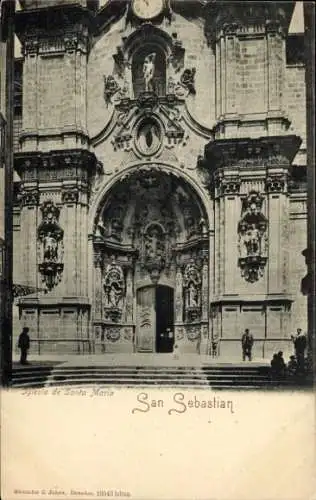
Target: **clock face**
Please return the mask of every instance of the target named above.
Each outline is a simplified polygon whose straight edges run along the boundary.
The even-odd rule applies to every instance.
[[[159,15],[162,11],[164,7],[164,0],[133,0],[132,7],[135,15],[142,19],[151,19]]]

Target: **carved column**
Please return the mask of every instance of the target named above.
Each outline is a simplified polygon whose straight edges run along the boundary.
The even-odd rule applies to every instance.
[[[126,323],[131,324],[134,322],[134,312],[133,303],[134,299],[133,294],[133,269],[132,265],[127,266],[126,277]]]
[[[202,307],[201,312],[202,312],[201,316],[202,322],[207,322],[209,317],[209,254],[208,250],[204,250],[202,256],[202,298],[201,305]]]
[[[21,227],[22,235],[21,240],[23,267],[23,274],[25,274],[19,278],[26,284],[32,286],[37,286],[37,236],[36,231],[38,223],[37,222],[37,210],[39,199],[39,194],[37,186],[33,185],[29,185],[23,189],[23,207],[21,213]]]
[[[209,253],[207,249],[202,251],[202,274],[201,313],[201,321],[202,319],[201,330],[200,354],[207,354],[210,334],[209,329]]]
[[[176,271],[176,279],[175,300],[175,323],[178,324],[182,324],[183,322],[183,276],[182,269],[180,265],[178,265]]]
[[[62,210],[63,214],[64,228],[65,233],[64,238],[65,260],[65,268],[64,266],[65,280],[64,291],[65,295],[74,296],[78,296],[77,281],[77,275],[78,271],[77,266],[82,264],[78,262],[77,249],[77,239],[78,241],[77,232],[78,228],[77,213],[78,191],[75,186],[63,186],[62,197],[62,201],[64,205]]]
[[[280,175],[270,175],[266,181],[266,186],[268,201],[269,238],[268,271],[268,293],[271,294],[282,293],[282,263],[283,253],[281,237],[282,221],[282,208],[284,201],[285,176]]]
[[[102,273],[103,257],[100,251],[95,250],[94,257],[94,295],[93,299],[94,303],[94,321],[100,321],[102,318]]]
[[[236,285],[237,265],[238,257],[237,228],[240,211],[239,204],[239,200],[240,180],[236,177],[227,177],[222,179],[221,190],[223,196],[224,210],[224,230],[225,234],[224,241],[224,264],[224,294],[236,294]]]

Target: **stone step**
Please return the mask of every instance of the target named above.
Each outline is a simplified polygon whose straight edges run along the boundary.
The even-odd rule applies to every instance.
[[[278,383],[270,380],[269,367],[255,366],[236,367],[232,365],[199,367],[193,366],[99,366],[76,366],[67,365],[63,366],[59,364],[51,367],[37,367],[29,366],[13,370],[12,386],[21,388],[32,387],[42,387],[74,385],[80,386],[97,384],[101,385],[123,387],[145,386],[182,387],[204,388],[208,387],[225,388],[260,388],[278,386],[288,386],[293,382],[286,380]]]

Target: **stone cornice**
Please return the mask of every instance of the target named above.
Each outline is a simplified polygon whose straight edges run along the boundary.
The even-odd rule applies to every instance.
[[[35,180],[44,181],[49,181],[54,180],[54,175],[60,181],[64,179],[71,180],[78,179],[82,181],[88,181],[89,177],[94,174],[96,167],[96,158],[94,154],[86,150],[73,149],[67,150],[58,150],[46,152],[28,152],[15,154],[15,169],[18,173],[23,181],[31,181]]]
[[[222,34],[242,33],[250,29],[254,33],[263,29],[268,32],[275,31],[287,32],[295,5],[295,1],[281,2],[251,1],[244,2],[228,1],[208,1],[205,6],[203,12],[205,19],[205,33],[210,43],[213,45],[218,37]]]
[[[218,168],[230,166],[234,166],[241,168],[270,166],[288,167],[292,162],[301,144],[301,140],[298,136],[292,135],[280,136],[263,137],[255,139],[246,138],[238,139],[221,139],[210,142],[205,148],[205,155],[202,166],[210,171],[214,171]]]
[[[87,50],[89,41],[89,34],[94,30],[94,17],[90,10],[76,4],[52,6],[48,8],[27,9],[17,12],[15,20],[16,33],[22,44],[22,50],[25,55],[34,55],[40,52],[47,53],[72,51],[78,49]]]

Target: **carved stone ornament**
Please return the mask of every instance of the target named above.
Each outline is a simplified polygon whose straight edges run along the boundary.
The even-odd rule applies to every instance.
[[[196,68],[192,68],[190,69],[186,68],[183,72],[178,83],[175,86],[174,90],[175,94],[179,97],[186,97],[189,95],[196,95],[195,82]]]
[[[45,284],[47,289],[50,290],[60,282],[64,266],[63,262],[63,238],[64,232],[58,222],[60,210],[51,200],[47,200],[41,207],[42,215],[43,219],[39,226],[37,231],[39,246],[39,271],[42,276],[42,280]]]
[[[112,97],[118,93],[121,89],[120,85],[116,82],[115,78],[111,75],[107,76],[104,76],[104,98],[107,105],[108,106],[111,102]]]
[[[165,265],[166,243],[166,236],[165,231],[161,224],[157,223],[151,223],[145,230],[143,236],[142,246],[142,250],[144,266],[149,273],[151,279],[153,283],[157,283],[159,279],[161,271],[164,269]]]
[[[62,192],[62,202],[66,204],[75,204],[78,202],[79,198],[79,192],[77,187],[75,186],[71,186],[73,187],[64,188]]]
[[[162,135],[161,127],[157,121],[151,118],[146,118],[142,120],[137,129],[136,136],[136,145],[138,149],[142,154],[151,156],[155,154],[161,145]]]
[[[274,192],[274,193],[283,191],[285,186],[285,180],[284,176],[268,176],[266,180],[266,188],[267,192]]]
[[[120,328],[118,327],[115,327],[111,328],[107,328],[106,331],[105,335],[106,339],[112,342],[117,342],[120,338],[121,334],[120,333]]]
[[[188,339],[193,342],[194,341],[200,338],[200,327],[198,326],[190,326],[188,327],[187,327],[186,331]]]
[[[175,72],[179,71],[183,68],[184,64],[185,49],[183,46],[182,41],[178,39],[177,33],[173,33],[172,37],[173,39],[171,56],[169,57],[169,61],[172,65]]]
[[[252,283],[258,280],[263,274],[267,259],[267,234],[268,222],[262,211],[263,197],[258,193],[253,191],[248,194],[247,198],[243,200],[242,215],[238,225],[239,245],[239,255],[238,264],[241,269],[241,273],[245,280]]]
[[[200,319],[201,313],[201,285],[202,283],[199,269],[198,268],[193,259],[185,266],[183,279],[184,299],[185,320],[189,322],[194,321]]]
[[[34,206],[38,205],[39,197],[39,193],[37,189],[32,189],[34,190],[22,190],[21,194],[21,198],[24,205],[27,206]]]
[[[240,187],[241,183],[238,177],[227,177],[220,179],[219,178],[215,181],[218,187],[220,195],[231,195],[238,194],[240,190]]]
[[[124,274],[121,266],[117,264],[113,257],[111,264],[106,267],[103,282],[103,286],[105,294],[105,302],[106,300],[104,311],[105,315],[105,319],[110,321],[117,322],[121,319],[122,313],[122,304],[125,294],[125,283]]]

